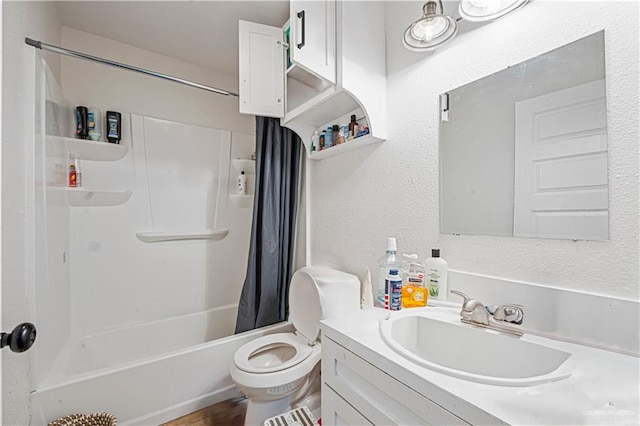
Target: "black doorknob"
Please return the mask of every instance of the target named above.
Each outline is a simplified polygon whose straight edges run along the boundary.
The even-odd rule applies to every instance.
[[[0,335],[0,348],[7,346],[14,352],[23,352],[29,349],[35,341],[36,337],[36,329],[34,325],[30,323],[22,323],[14,328],[11,333],[6,333],[2,332]]]

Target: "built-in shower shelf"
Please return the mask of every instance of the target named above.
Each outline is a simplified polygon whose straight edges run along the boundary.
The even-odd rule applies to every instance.
[[[124,203],[132,196],[132,191],[128,190],[122,191],[115,191],[93,190],[82,188],[65,188],[68,204],[75,207],[90,206],[116,206]]]
[[[244,171],[248,175],[255,175],[255,165],[256,161],[248,159],[237,159],[232,159],[232,163],[235,169],[239,172]]]
[[[106,142],[69,138],[64,138],[68,153],[80,159],[100,161],[112,161],[121,159],[128,153],[128,146],[124,145]]]
[[[185,240],[209,240],[214,241],[221,240],[226,237],[229,231],[228,229],[221,228],[219,229],[210,229],[195,231],[178,232],[158,231],[153,231],[137,232],[136,236],[140,241],[148,243]]]
[[[233,203],[238,206],[242,208],[248,208],[252,206],[254,196],[251,194],[246,195],[240,194],[230,194],[230,198]]]

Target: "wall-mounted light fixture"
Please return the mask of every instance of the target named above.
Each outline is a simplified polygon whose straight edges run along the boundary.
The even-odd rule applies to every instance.
[[[407,49],[415,51],[428,51],[439,47],[451,39],[456,35],[458,28],[457,22],[451,17],[444,14],[442,1],[429,0],[423,7],[423,16],[408,27],[404,34],[403,40],[403,44]],[[440,8],[440,12],[438,15],[438,4]]]
[[[458,21],[463,19],[469,21],[478,22],[496,20],[524,6],[532,0],[460,0],[458,8],[460,18],[456,19],[444,14],[444,10],[442,0],[429,0],[424,4],[422,17],[410,25],[403,34],[403,46],[409,50],[420,52],[432,50],[438,48],[456,36],[458,29]],[[438,6],[440,11],[438,14]]]
[[[495,20],[524,6],[530,1],[528,0],[461,0],[459,4],[459,13],[462,18],[469,21],[477,22]]]

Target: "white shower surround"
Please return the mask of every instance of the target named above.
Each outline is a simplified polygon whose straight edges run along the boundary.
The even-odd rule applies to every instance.
[[[431,248],[439,248],[450,267],[458,270],[637,300],[640,295],[639,268],[638,93],[638,3],[621,1],[554,1],[536,0],[512,15],[460,36],[449,44],[431,54],[418,54],[405,50],[400,43],[402,33],[419,8],[417,3],[387,2],[387,61],[389,104],[389,136],[387,141],[374,147],[367,147],[312,164],[311,201],[311,243],[313,265],[328,265],[363,276],[365,266],[375,272],[375,261],[383,251],[386,237],[397,237],[400,253],[418,253],[422,259],[429,256]],[[439,233],[439,122],[438,103],[440,94],[598,31],[604,29],[608,117],[610,241],[543,240],[528,238],[444,235]]]
[[[63,138],[37,139],[37,152],[47,152],[34,169],[46,171],[47,177],[36,175],[35,210],[36,221],[35,249],[39,254],[35,267],[35,323],[41,323],[39,343],[30,354],[33,371],[30,424],[42,424],[72,412],[111,411],[121,422],[146,424],[169,420],[240,393],[230,381],[228,369],[236,348],[270,329],[232,336],[249,245],[251,210],[226,202],[237,172],[230,166],[230,158],[248,158],[255,148],[253,135],[138,116],[110,106],[107,98],[96,95],[95,106],[123,111],[122,142],[128,153],[118,161],[82,161],[83,187],[92,189],[133,191],[133,195],[124,204],[110,207],[69,207],[64,198],[67,162]],[[157,230],[179,233],[223,226],[230,231],[221,241],[180,241],[146,243],[136,239],[135,232]],[[87,72],[85,68],[73,65],[68,74]],[[69,113],[57,127],[73,122]],[[50,87],[56,86],[55,79],[50,78]],[[133,84],[125,78],[119,84]],[[272,329],[281,332],[285,324]],[[133,397],[141,402],[130,404]]]

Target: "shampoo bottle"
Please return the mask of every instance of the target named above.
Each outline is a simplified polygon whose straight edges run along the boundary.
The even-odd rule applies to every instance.
[[[431,258],[426,259],[425,264],[427,283],[429,290],[429,296],[441,300],[446,300],[448,291],[447,286],[447,262],[440,257],[440,249],[433,249]]]
[[[119,144],[121,139],[121,122],[122,120],[121,113],[113,111],[107,111],[106,116],[107,138],[108,142],[113,143]]]
[[[397,253],[397,244],[395,238],[387,238],[387,245],[385,255],[378,259],[378,270],[374,296],[374,306],[384,308],[385,306],[385,281],[391,269],[400,270],[402,265],[402,259]]]
[[[242,195],[246,195],[247,193],[247,178],[244,171],[241,171],[241,173],[238,179],[238,194]]]
[[[312,153],[319,150],[319,142],[320,138],[319,131],[315,129],[311,139],[311,151]]]
[[[69,155],[69,159],[68,164],[69,162],[68,177],[68,187],[74,188],[78,186],[77,183],[77,177],[78,175],[76,167],[77,163],[75,158],[73,155]]]

